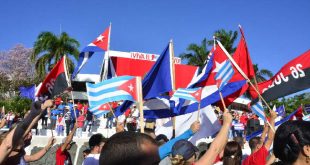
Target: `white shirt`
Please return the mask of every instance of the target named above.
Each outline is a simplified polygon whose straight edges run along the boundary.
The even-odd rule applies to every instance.
[[[99,160],[100,154],[89,154],[84,160],[82,165],[99,165]]]

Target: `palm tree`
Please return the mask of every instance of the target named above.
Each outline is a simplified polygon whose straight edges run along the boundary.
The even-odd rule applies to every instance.
[[[230,54],[233,54],[235,52],[236,48],[237,47],[233,47],[234,43],[236,40],[238,36],[238,32],[236,31],[227,31],[223,29],[219,29],[221,30],[218,30],[214,32],[214,37],[215,35],[216,39],[218,39]],[[212,46],[214,43],[214,41],[213,40],[209,40],[207,44]]]
[[[76,60],[78,59],[79,53],[78,49],[79,45],[78,41],[70,37],[67,33],[63,32],[60,36],[56,36],[56,35],[50,32],[43,32],[38,35],[37,40],[34,44],[33,52],[31,56],[31,60],[35,63],[35,67],[37,75],[39,78],[43,78],[47,72],[51,70],[56,63],[65,55],[71,56]],[[72,73],[72,72],[74,68],[74,64],[73,62],[69,57],[67,61],[70,73]]]
[[[193,43],[188,46],[186,50],[190,52],[188,53],[183,53],[179,56],[182,60],[184,59],[188,60],[188,63],[186,64],[193,65],[197,66],[201,68],[204,66],[204,65],[207,59],[208,54],[209,56],[209,51],[207,49],[207,41],[205,37],[201,43],[201,45],[198,45]]]
[[[258,64],[253,64],[253,66],[256,78],[257,83],[259,83],[268,80],[266,79],[271,79],[269,78],[273,77],[273,73],[269,70],[265,69],[260,69],[258,68]]]

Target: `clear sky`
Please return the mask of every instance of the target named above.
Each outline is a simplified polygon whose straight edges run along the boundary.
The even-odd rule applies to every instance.
[[[102,0],[3,0],[0,3],[0,51],[8,50],[19,43],[23,44],[27,47],[32,47],[39,33],[43,31],[49,31],[59,34],[61,30],[66,32],[72,37],[78,40],[81,45],[80,50],[97,37],[112,21],[111,44],[111,50],[144,52],[160,54],[170,39],[174,40],[176,56],[184,52],[190,43],[200,44],[204,37],[211,39],[214,31],[223,28],[227,30],[238,30],[238,23],[243,26],[253,63],[258,63],[260,68],[268,69],[276,73],[284,64],[306,51],[310,48],[310,0],[304,0],[216,0],[212,1],[202,0],[124,0],[120,1],[116,0],[107,1]],[[98,73],[100,68],[102,55],[97,53],[81,73]]]

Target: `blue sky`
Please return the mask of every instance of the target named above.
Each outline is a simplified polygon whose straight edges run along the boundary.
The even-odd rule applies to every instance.
[[[100,34],[112,21],[111,44],[111,50],[144,52],[160,54],[170,39],[174,40],[175,54],[178,55],[183,52],[190,43],[200,43],[204,37],[211,39],[214,31],[223,28],[229,30],[238,30],[238,23],[243,26],[253,63],[258,63],[260,68],[267,68],[275,73],[286,63],[309,49],[310,37],[310,0],[304,0],[293,1],[289,0],[219,0],[215,1],[197,0],[193,1],[187,0],[159,0],[155,1],[139,0],[132,1],[128,0],[117,1],[91,0],[55,0],[51,1],[43,0],[31,0],[26,1],[2,0],[0,7],[0,51],[8,50],[19,43],[31,48],[39,33],[43,31],[49,31],[59,34],[61,24],[61,30],[66,32],[72,37],[78,40],[81,45],[80,50]],[[83,69],[81,73],[98,73],[101,63],[102,54],[97,53],[87,66]]]

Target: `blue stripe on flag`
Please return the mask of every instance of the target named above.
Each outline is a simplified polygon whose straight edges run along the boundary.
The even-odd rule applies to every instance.
[[[266,119],[264,111],[264,109],[261,102],[260,101],[251,106],[253,112],[258,116],[265,121]]]

